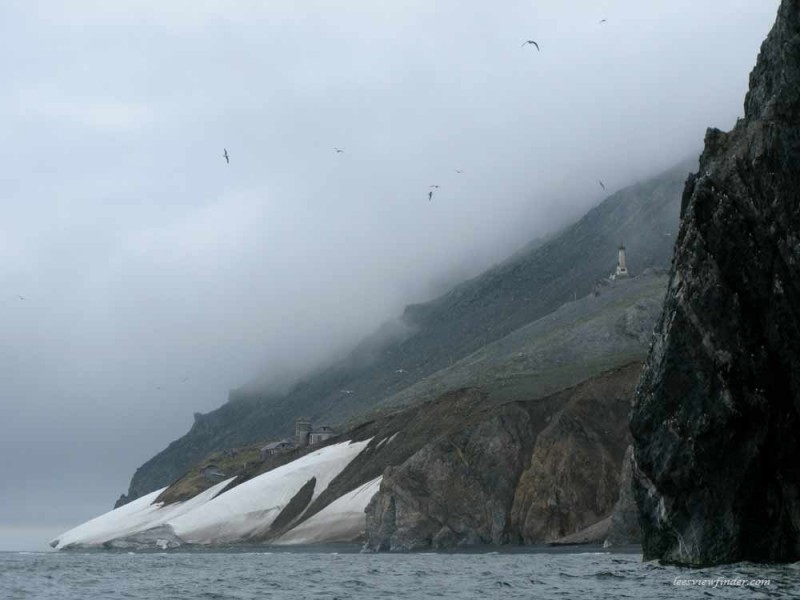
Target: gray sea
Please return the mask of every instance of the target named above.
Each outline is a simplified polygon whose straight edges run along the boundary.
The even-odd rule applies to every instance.
[[[800,598],[800,564],[767,566],[746,563],[700,570],[693,570],[643,562],[637,550],[610,553],[599,548],[567,548],[501,552],[377,554],[360,554],[351,547],[267,552],[263,547],[230,551],[174,551],[166,553],[80,552],[0,553],[0,596],[2,600],[43,599],[133,599],[137,600],[206,599],[327,599],[426,598],[480,599],[555,598],[565,599],[638,598]]]

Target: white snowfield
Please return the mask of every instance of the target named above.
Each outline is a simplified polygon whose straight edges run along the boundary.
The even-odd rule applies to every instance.
[[[170,523],[179,537],[189,543],[201,544],[222,543],[241,541],[266,533],[274,520],[292,498],[312,477],[316,478],[312,501],[324,491],[328,485],[368,444],[368,440],[354,443],[345,442],[323,448],[263,474],[240,485],[193,511],[183,515]]]
[[[216,496],[233,478],[217,484],[185,502],[176,503],[165,506],[161,503],[153,504],[156,499],[166,488],[158,490],[93,519],[66,532],[51,542],[51,546],[57,549],[63,549],[69,546],[78,545],[84,547],[100,546],[106,542],[121,538],[166,524],[170,520],[204,504]]]
[[[347,542],[355,540],[364,533],[365,523],[365,510],[367,505],[379,489],[382,478],[381,476],[340,497],[320,511],[279,538],[274,543],[278,545],[290,545]]]
[[[241,484],[224,493],[220,493],[231,480],[224,481],[186,501],[165,506],[152,503],[164,489],[159,490],[85,523],[63,534],[50,543],[59,550],[70,546],[91,547],[145,532],[157,527],[167,530],[183,543],[204,544],[232,543],[255,539],[268,531],[273,521],[301,488],[312,478],[316,478],[312,502],[326,489],[329,484],[369,443],[370,439],[359,442],[344,442],[322,448]],[[363,531],[365,523],[363,507],[356,519],[359,505],[365,507],[378,488],[375,480],[343,496],[311,518],[316,524],[306,525],[304,536],[319,541],[336,541],[353,529],[357,519],[359,531]],[[337,514],[344,520],[341,526],[334,522]],[[293,534],[291,529],[284,537]]]

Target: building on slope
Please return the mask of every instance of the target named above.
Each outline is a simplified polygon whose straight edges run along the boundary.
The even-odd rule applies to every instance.
[[[331,427],[324,425],[312,430],[309,434],[309,444],[312,445],[325,441],[336,435],[335,431]]]
[[[259,452],[259,457],[262,462],[268,457],[279,453],[283,451],[291,449],[295,447],[294,442],[290,439],[284,439],[279,441],[268,444],[261,448]]]
[[[626,265],[625,246],[621,243],[618,250],[618,262],[615,271],[609,278],[612,280],[629,277],[629,273]]]

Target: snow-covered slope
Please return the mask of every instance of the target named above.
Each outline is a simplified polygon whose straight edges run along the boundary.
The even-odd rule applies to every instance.
[[[316,478],[312,501],[327,488],[328,484],[366,447],[370,440],[352,443],[346,442],[325,447],[243,483],[201,507],[174,520],[171,524],[176,534],[186,542],[198,544],[225,543],[240,541],[258,536],[268,531],[271,524],[302,486],[312,478]]]
[[[273,542],[280,545],[330,543],[335,542],[347,542],[359,538],[364,532],[366,506],[379,489],[382,477],[379,477],[340,497],[322,510],[297,526]]]
[[[217,484],[187,501],[165,506],[161,503],[153,504],[154,500],[166,489],[158,490],[121,507],[104,514],[72,529],[50,542],[51,547],[62,549],[72,546],[92,547],[166,524],[170,520],[195,509],[212,499],[233,479],[228,479]]]
[[[329,484],[369,443],[370,439],[357,442],[345,442],[321,448],[298,459],[267,472],[222,493],[232,479],[221,482],[187,501],[166,505],[153,503],[164,490],[158,490],[68,531],[51,542],[53,548],[110,546],[121,547],[172,547],[186,543],[201,544],[232,543],[254,539],[269,531],[270,525],[302,487],[313,478],[315,482],[311,503],[327,488]],[[336,532],[357,528],[364,529],[364,513],[361,507],[359,524],[352,513],[364,499],[356,493],[375,482],[346,494],[315,516],[317,536],[325,537],[325,532],[318,531],[320,527],[334,527]],[[340,527],[332,522],[336,514],[340,514],[348,525]],[[326,512],[338,504],[339,508]],[[366,499],[365,505],[377,488]]]

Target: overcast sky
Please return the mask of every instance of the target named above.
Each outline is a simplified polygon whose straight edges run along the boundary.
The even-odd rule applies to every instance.
[[[494,2],[459,0],[248,1],[178,0],[59,1],[5,0],[0,4],[0,110],[0,549],[44,549],[49,538],[110,508],[139,465],[189,429],[194,411],[208,412],[226,401],[228,391],[262,373],[285,380],[336,355],[410,303],[429,299],[454,282],[479,272],[529,240],[577,217],[604,197],[598,178],[611,192],[699,153],[706,126],[729,129],[741,113],[749,72],[776,13],[778,0],[711,0],[534,0]],[[521,43],[536,39],[542,51]]]

